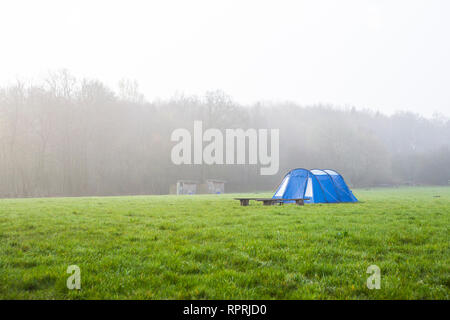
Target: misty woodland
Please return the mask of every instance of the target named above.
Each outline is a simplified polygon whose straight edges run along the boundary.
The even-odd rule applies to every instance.
[[[181,179],[203,180],[211,178],[227,180],[226,192],[235,192],[256,190],[267,191],[274,189],[285,173],[293,168],[333,168],[345,176],[351,186],[420,185],[448,185],[450,177],[450,121],[439,116],[427,119],[412,113],[399,113],[389,116],[369,111],[360,111],[350,108],[335,108],[326,105],[302,106],[287,102],[263,102],[248,106],[240,105],[222,91],[207,92],[203,97],[177,95],[170,99],[149,102],[139,93],[137,84],[130,81],[120,81],[118,90],[114,91],[97,80],[78,80],[64,70],[50,74],[47,80],[37,85],[19,81],[11,85],[0,88],[0,197],[76,196],[97,195],[167,194],[170,185]],[[279,129],[279,172],[272,176],[260,176],[260,164],[248,165],[176,165],[170,160],[171,150],[175,143],[170,140],[171,133],[178,128],[192,129],[195,120],[201,120],[205,128],[227,129],[231,128]]]

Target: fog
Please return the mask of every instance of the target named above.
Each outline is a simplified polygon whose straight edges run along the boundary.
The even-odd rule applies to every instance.
[[[450,98],[448,87],[450,82],[449,1],[328,0],[312,1],[170,1],[1,1],[0,13],[0,197],[80,196],[95,195],[167,194],[171,185],[182,178],[200,181],[210,178],[226,180],[226,192],[273,190],[286,172],[293,168],[331,168],[341,172],[352,187],[400,185],[448,185],[450,178]],[[171,133],[180,127],[192,130],[195,120],[202,121],[205,128],[279,129],[279,172],[274,175],[260,176],[261,165],[175,165],[171,159]]]
[[[339,109],[328,105],[301,106],[291,103],[260,103],[244,106],[222,91],[207,92],[201,96],[176,95],[170,99],[148,103],[140,92],[136,81],[121,80],[119,91],[115,92],[99,81],[75,78],[66,69],[53,73],[41,85],[19,83],[0,89],[0,197],[148,194],[168,194],[170,185],[182,178],[201,181],[210,178],[227,180],[226,192],[272,190],[288,170],[298,167],[313,168],[332,168],[340,171],[352,186],[420,185],[425,184],[447,185],[450,178],[450,121],[440,118],[428,119],[413,113],[403,112],[389,116],[378,113],[353,109]],[[179,127],[191,130],[195,120],[202,120],[205,127],[223,130],[227,128],[275,128],[280,130],[280,169],[277,175],[261,176],[259,165],[175,165],[171,160],[171,150],[175,143],[171,141],[171,133]]]
[[[117,80],[124,77],[137,80],[143,93],[151,101],[157,98],[168,99],[178,92],[200,95],[209,90],[222,89],[244,105],[262,100],[281,101],[289,100],[303,105],[326,104],[378,110],[388,114],[403,110],[410,111],[430,117],[436,112],[450,116],[450,96],[447,91],[450,80],[450,44],[448,40],[450,27],[450,3],[446,0],[355,0],[263,1],[259,0],[237,1],[198,0],[136,1],[39,1],[7,0],[0,3],[0,32],[2,40],[0,54],[0,83],[12,83],[17,78],[39,82],[46,78],[49,70],[68,69],[79,78],[85,77],[98,79],[112,88],[116,88]]]

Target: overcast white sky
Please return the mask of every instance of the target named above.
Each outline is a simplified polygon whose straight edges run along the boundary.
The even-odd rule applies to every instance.
[[[168,98],[176,92],[201,95],[207,90],[222,89],[241,103],[250,103],[259,100],[290,100],[303,104],[324,103],[361,108],[369,108],[387,113],[397,110],[409,110],[429,116],[435,111],[450,116],[450,0],[325,0],[291,1],[233,0],[87,1],[18,1],[0,0],[0,85],[8,84],[18,78],[36,81],[46,76],[49,70],[66,68],[79,77],[97,78],[115,88],[121,78],[136,79],[147,99]]]

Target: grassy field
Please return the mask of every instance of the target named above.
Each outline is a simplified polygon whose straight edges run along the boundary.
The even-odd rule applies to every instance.
[[[0,299],[371,299],[450,299],[450,250],[449,246],[450,188],[429,187],[361,190],[353,190],[361,202],[356,204],[330,204],[298,206],[292,205],[263,207],[260,203],[243,208],[231,198],[237,195],[107,197],[97,198],[68,198],[0,200]],[[368,290],[366,268],[373,263],[381,268],[381,290]],[[81,290],[67,290],[67,267],[74,264],[81,268]]]

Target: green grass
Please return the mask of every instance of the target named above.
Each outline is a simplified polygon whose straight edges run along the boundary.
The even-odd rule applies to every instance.
[[[361,202],[356,204],[341,204],[266,206],[253,203],[248,208],[231,199],[236,195],[104,197],[90,198],[16,199],[0,200],[0,299],[449,299],[450,276],[449,241],[450,188],[429,187],[361,190],[354,190]],[[366,286],[366,268],[374,263],[381,268],[381,290],[369,290]],[[81,268],[81,290],[67,290],[67,267],[74,264]]]

